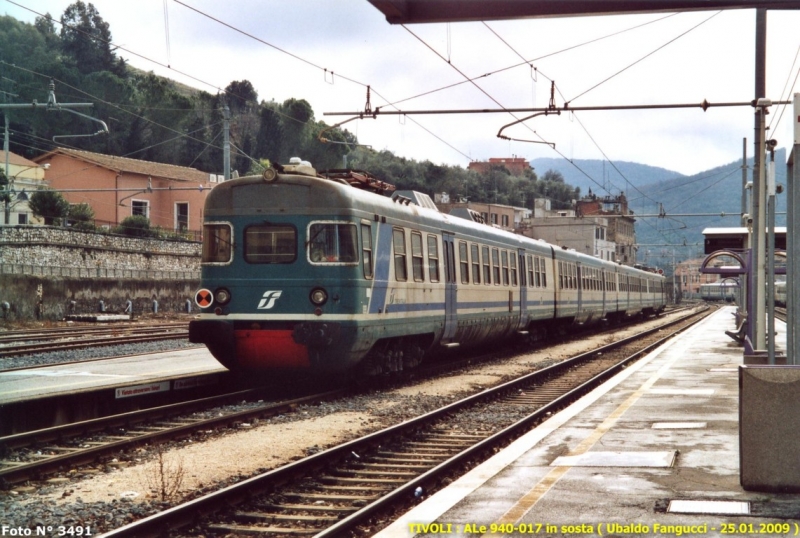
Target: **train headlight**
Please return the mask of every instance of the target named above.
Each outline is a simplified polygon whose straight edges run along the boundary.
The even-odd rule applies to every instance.
[[[214,294],[214,298],[217,303],[221,305],[227,304],[231,299],[231,295],[228,289],[222,288],[218,288]]]
[[[278,176],[278,172],[274,168],[270,167],[263,172],[262,176],[264,180],[269,183],[276,181]]]
[[[327,302],[328,298],[328,294],[324,289],[320,288],[314,288],[311,292],[309,297],[312,303],[317,306],[322,306]]]

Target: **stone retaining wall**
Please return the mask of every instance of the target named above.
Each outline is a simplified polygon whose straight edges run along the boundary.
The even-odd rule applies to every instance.
[[[0,320],[57,320],[67,315],[99,312],[101,300],[107,312],[122,312],[130,300],[135,313],[152,312],[156,300],[159,312],[187,312],[187,300],[191,300],[200,283],[200,265],[201,243],[195,242],[136,238],[46,226],[0,226]]]

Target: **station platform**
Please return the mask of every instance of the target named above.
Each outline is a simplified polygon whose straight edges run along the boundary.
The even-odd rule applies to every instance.
[[[205,376],[221,374],[228,371],[203,347],[198,347],[164,353],[146,354],[19,370],[0,371],[0,406],[14,402],[44,399],[105,389],[119,390],[119,397],[150,394],[161,391],[165,383],[190,376]]]
[[[108,415],[208,396],[225,390],[229,379],[228,370],[221,366],[205,348],[193,348],[182,350],[61,364],[35,368],[0,371],[0,437],[70,423],[85,421]]]
[[[743,362],[743,349],[724,333],[735,329],[734,307],[725,307],[657,349],[563,411],[559,412],[456,481],[426,499],[374,536],[378,538],[405,538],[413,536],[747,536],[761,534],[798,536],[800,532],[800,494],[747,491],[740,485],[739,428],[739,367]],[[785,350],[785,324],[777,323],[776,347]]]

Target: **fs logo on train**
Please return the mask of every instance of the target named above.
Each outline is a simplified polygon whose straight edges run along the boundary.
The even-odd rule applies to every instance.
[[[258,309],[270,309],[274,306],[277,299],[281,297],[283,291],[266,291],[263,295],[257,308]]]

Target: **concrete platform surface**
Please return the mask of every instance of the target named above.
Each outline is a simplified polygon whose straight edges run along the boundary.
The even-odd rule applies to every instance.
[[[744,352],[723,331],[734,329],[733,307],[723,307],[704,321],[664,345],[571,406],[524,435],[506,449],[424,501],[375,536],[379,538],[403,538],[414,536],[707,536],[800,535],[800,494],[745,491],[739,483],[739,397],[738,378]],[[780,323],[776,344],[783,349],[785,324]]]
[[[45,398],[66,394],[97,390],[101,388],[138,386],[163,382],[195,374],[200,375],[228,372],[206,349],[206,347],[189,349],[108,359],[22,370],[0,371],[0,404]]]

